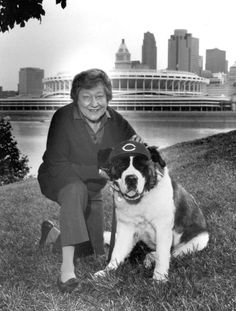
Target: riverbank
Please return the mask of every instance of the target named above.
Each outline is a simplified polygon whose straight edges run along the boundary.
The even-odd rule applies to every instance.
[[[52,116],[53,116],[54,112],[44,111],[38,111],[26,112],[20,111],[16,112],[12,111],[8,111],[6,112],[0,112],[0,118],[4,117],[11,121],[36,121],[43,122],[51,120]]]
[[[187,112],[163,111],[119,111],[123,116],[128,118],[132,120],[137,117],[143,120],[147,119],[151,120],[153,119],[161,121],[169,120],[174,121],[183,119],[184,121],[189,120],[189,122],[194,121],[200,119],[207,122],[210,119],[215,121],[222,122],[227,121],[236,123],[236,111],[224,111],[218,112],[220,111],[204,112],[197,111],[195,112],[191,111]],[[0,117],[7,117],[13,121],[38,121],[43,122],[51,120],[51,118],[55,111],[43,111],[21,112],[23,111],[16,112],[13,111],[9,112],[1,112]]]
[[[172,260],[167,284],[157,284],[147,277],[147,273],[142,266],[132,267],[127,263],[115,273],[107,276],[104,280],[95,280],[91,278],[91,274],[105,266],[105,262],[94,258],[87,258],[78,262],[76,272],[81,282],[79,288],[70,295],[63,295],[58,292],[56,285],[56,280],[60,266],[60,255],[51,253],[49,249],[42,255],[36,250],[40,232],[40,223],[45,219],[50,219],[58,224],[58,206],[41,195],[36,179],[29,179],[23,182],[0,187],[0,197],[1,238],[0,249],[1,256],[0,273],[0,309],[7,310],[31,310],[33,305],[34,310],[40,311],[47,310],[133,310],[137,311],[146,310],[152,311],[157,310],[201,310],[236,310],[236,304],[234,286],[236,256],[235,251],[235,210],[236,194],[235,190],[236,178],[236,130],[228,133],[215,135],[202,139],[177,144],[161,150],[163,156],[167,162],[171,175],[196,197],[206,217],[210,233],[210,241],[208,247],[201,252]],[[106,228],[110,229],[112,199],[108,186],[104,191],[105,224]]]
[[[150,119],[148,120],[154,119],[160,121],[172,121],[172,122],[176,121],[178,122],[182,120],[185,122],[193,122],[197,120],[201,120],[203,122],[209,122],[209,120],[211,120],[215,122],[235,122],[235,128],[236,126],[236,111],[222,111],[202,112],[198,111],[194,112],[192,111],[186,112],[180,111],[182,112],[176,112],[172,111],[166,112],[162,111],[162,112],[133,112],[125,111],[127,112],[122,112],[122,115],[132,120],[133,118],[137,118],[137,115],[141,120]]]

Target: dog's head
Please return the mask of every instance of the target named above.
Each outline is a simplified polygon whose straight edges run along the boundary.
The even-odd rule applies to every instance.
[[[142,195],[145,191],[148,191],[154,187],[163,173],[163,170],[166,165],[156,147],[147,147],[143,144],[132,141],[126,141],[121,143],[113,148],[101,150],[98,153],[98,166],[101,173],[106,175],[113,181],[116,188],[123,196],[127,200],[134,201],[139,200]]]

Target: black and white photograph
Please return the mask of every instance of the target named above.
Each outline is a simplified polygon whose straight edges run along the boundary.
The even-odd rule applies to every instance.
[[[180,0],[159,1],[103,0],[0,0],[0,310],[5,311],[209,311],[236,311],[235,279],[236,263],[236,82],[235,1],[205,0],[194,1]]]

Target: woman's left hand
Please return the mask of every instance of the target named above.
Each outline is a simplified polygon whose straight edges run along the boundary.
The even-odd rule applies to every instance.
[[[137,134],[133,135],[130,139],[130,140],[140,143],[145,144],[145,143],[142,137]]]

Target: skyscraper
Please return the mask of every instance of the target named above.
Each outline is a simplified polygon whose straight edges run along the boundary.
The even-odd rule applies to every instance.
[[[157,50],[155,38],[153,34],[149,32],[145,32],[147,33],[144,33],[144,36],[142,48],[142,63],[143,65],[147,65],[150,69],[157,69]]]
[[[215,49],[207,49],[206,52],[206,63],[205,68],[213,73],[217,73],[221,72],[226,73],[228,72],[227,66],[228,68],[228,63],[226,59],[226,52],[217,48],[213,48]]]
[[[131,54],[130,54],[128,49],[125,43],[125,41],[123,38],[117,53],[116,54],[115,68],[118,69],[132,68],[131,67]]]
[[[38,68],[34,68],[28,67],[26,68],[21,68],[19,72],[19,95],[20,95],[41,96],[43,89],[43,85],[42,81],[44,77],[44,70]]]
[[[236,84],[236,62],[230,67],[228,76],[229,82],[234,84],[235,82]]]
[[[174,35],[172,35],[168,41],[168,69],[171,70],[187,71],[199,74],[200,69],[199,66],[199,39],[192,37],[192,34],[188,33],[186,29],[178,29],[174,31]]]

